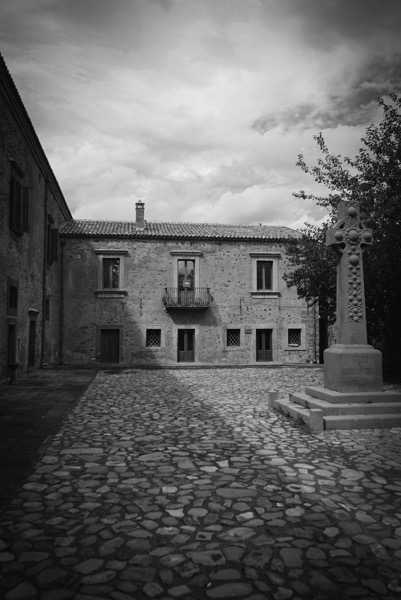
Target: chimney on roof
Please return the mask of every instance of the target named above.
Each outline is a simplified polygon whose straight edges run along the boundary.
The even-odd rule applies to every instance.
[[[145,207],[144,203],[140,200],[135,204],[136,210],[136,227],[140,228],[144,228],[145,224],[144,215],[144,207]]]

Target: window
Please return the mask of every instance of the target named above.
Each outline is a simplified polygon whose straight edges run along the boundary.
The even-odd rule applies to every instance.
[[[12,170],[10,182],[9,215],[9,221],[10,227],[17,235],[21,235],[25,232],[29,232],[29,207],[28,188],[21,182],[25,175],[13,159],[11,163]]]
[[[288,345],[293,347],[297,347],[301,346],[301,329],[290,329],[289,327],[288,332]]]
[[[117,297],[122,297],[128,293],[124,289],[124,256],[128,254],[128,250],[118,250],[104,249],[102,250],[95,250],[96,254],[98,254],[98,288],[96,292],[98,297],[108,297],[112,296]]]
[[[250,254],[252,261],[252,296],[261,298],[266,297],[279,297],[278,262],[282,255],[271,253],[252,253]]]
[[[227,334],[226,343],[227,347],[236,347],[240,346],[240,329],[227,329]]]
[[[195,270],[195,260],[192,259],[188,260],[178,260],[177,268],[178,278],[178,290],[180,291],[189,290],[194,290]]]
[[[202,252],[198,251],[187,252],[183,251],[171,251],[171,255],[175,257],[172,286],[180,291],[192,291],[200,286],[200,257],[202,256]]]
[[[146,347],[154,348],[155,347],[160,347],[161,345],[161,329],[147,329],[146,332]]]
[[[18,285],[18,281],[7,277],[7,315],[12,316],[17,316],[18,310],[18,300],[19,294]]]
[[[256,264],[257,274],[257,290],[272,290],[272,279],[273,261],[269,260],[268,261],[264,260],[257,260],[257,266]]]
[[[120,285],[120,258],[102,258],[103,264],[103,283],[102,285],[103,289],[119,289]]]

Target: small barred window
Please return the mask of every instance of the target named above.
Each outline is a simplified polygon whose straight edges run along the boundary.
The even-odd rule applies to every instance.
[[[161,345],[161,330],[159,329],[147,329],[146,334],[146,347],[160,347]]]
[[[300,346],[301,344],[301,329],[288,329],[288,345],[291,346]]]
[[[240,329],[227,329],[227,347],[231,347],[240,346]]]

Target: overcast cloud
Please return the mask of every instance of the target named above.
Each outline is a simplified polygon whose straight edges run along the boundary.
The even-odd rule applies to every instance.
[[[401,1],[395,0],[2,0],[0,7],[0,48],[75,218],[132,220],[137,199],[145,201],[147,221],[175,221],[282,224],[295,227],[324,218],[324,211],[307,202],[292,198],[292,191],[318,189],[295,165],[299,153],[303,153],[307,163],[314,163],[318,155],[312,136],[321,130],[331,151],[354,156],[367,126],[380,118],[376,99],[401,90]]]

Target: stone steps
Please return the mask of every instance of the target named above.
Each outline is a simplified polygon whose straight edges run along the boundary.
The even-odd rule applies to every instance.
[[[310,393],[291,393],[288,399],[279,399],[273,395],[269,400],[269,405],[296,420],[300,420],[314,431],[320,431],[340,429],[358,429],[396,427],[401,427],[401,394],[389,392],[377,392],[364,394],[358,393],[352,393],[344,394],[323,388],[314,388],[310,387],[305,390]]]
[[[340,415],[347,414],[351,415],[364,414],[376,414],[383,413],[390,414],[401,413],[401,402],[387,402],[367,403],[363,404],[362,402],[338,403],[333,404],[306,394],[299,393],[289,394],[290,401],[294,403],[310,409],[318,409],[323,410],[325,415]]]
[[[325,401],[331,403],[374,403],[401,402],[401,397],[400,393],[387,391],[371,392],[356,392],[344,393],[328,389],[323,387],[311,386],[305,386],[305,394]]]
[[[353,415],[336,415],[325,417],[325,430],[344,429],[363,429],[378,428],[401,427],[401,414],[395,414],[392,413],[388,414],[360,414],[352,416]]]

